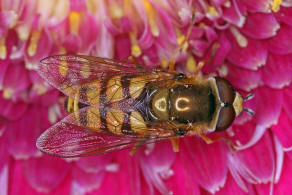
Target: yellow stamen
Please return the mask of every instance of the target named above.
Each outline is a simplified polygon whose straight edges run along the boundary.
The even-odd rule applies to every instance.
[[[13,90],[8,88],[3,90],[3,94],[2,95],[4,99],[11,99],[11,98],[13,95]]]
[[[69,16],[70,32],[75,35],[79,34],[78,33],[80,24],[81,16],[80,12],[72,11],[69,15]]]
[[[68,70],[68,66],[66,61],[61,61],[59,67],[58,66],[59,73],[63,76],[65,76],[66,75]]]
[[[217,11],[213,6],[209,6],[208,9],[208,11],[207,11],[209,15],[214,16],[219,16],[218,12]]]
[[[186,39],[185,35],[180,35],[179,37],[178,35],[177,42],[180,47],[182,43],[183,44],[182,49],[184,51],[186,51],[188,47],[188,42],[184,40]]]
[[[191,73],[196,71],[196,67],[197,65],[196,61],[192,55],[189,55],[188,57],[186,66],[188,71],[191,72]]]
[[[146,12],[150,27],[152,35],[156,37],[160,36],[159,35],[159,29],[156,22],[155,21],[155,12],[151,4],[146,0],[143,0]]]
[[[116,4],[114,2],[110,8],[110,13],[113,19],[119,19],[123,17],[124,15],[123,10]]]
[[[34,83],[33,88],[37,93],[37,94],[41,95],[46,93],[47,91],[47,89],[44,85],[40,84],[35,84]]]
[[[232,33],[240,47],[243,47],[241,48],[247,47],[248,43],[248,41],[236,28],[232,27],[230,29]]]
[[[161,65],[159,65],[163,68],[167,68],[169,65],[169,63],[166,59],[162,58],[161,61]]]
[[[270,5],[271,10],[274,12],[278,12],[280,10],[280,6],[282,2],[282,0],[273,0],[273,1]]]
[[[137,42],[137,38],[136,40],[137,33],[133,32],[132,32],[129,34],[131,43],[132,44],[131,49],[131,55],[135,57],[139,57],[140,56],[142,52],[140,47],[139,46]]]
[[[36,30],[33,30],[31,36],[30,43],[28,47],[28,51],[27,51],[29,56],[34,56],[36,52],[37,48],[37,45],[40,38],[41,32]]]
[[[7,49],[5,43],[5,38],[3,37],[1,38],[0,39],[0,59],[4,59],[3,60],[6,58],[7,54]]]

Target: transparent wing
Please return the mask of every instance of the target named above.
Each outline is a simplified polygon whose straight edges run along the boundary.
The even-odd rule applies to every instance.
[[[50,84],[61,91],[66,95],[74,99],[77,99],[82,102],[88,104],[96,104],[97,98],[99,95],[101,88],[105,87],[103,82],[107,81],[109,78],[113,80],[117,79],[117,83],[122,76],[135,77],[143,77],[137,82],[145,82],[169,80],[173,79],[176,74],[175,72],[165,72],[158,69],[152,71],[141,68],[140,64],[128,63],[111,59],[88,56],[74,55],[54,55],[46,58],[42,60],[38,68],[38,73]],[[83,94],[86,90],[86,95]]]
[[[97,107],[87,107],[71,114],[56,124],[45,131],[37,140],[37,146],[39,150],[50,155],[67,158],[65,157],[87,156],[111,152],[132,147],[136,144],[146,144],[165,139],[177,137],[177,136],[173,131],[159,123],[159,126],[151,124],[142,125],[139,117],[129,115],[130,120],[126,121],[121,118],[119,110],[110,110],[103,116],[99,116],[99,111]],[[136,129],[134,131],[140,133],[130,133],[124,134],[120,132],[124,130],[118,126],[126,127],[132,124],[131,120],[135,125],[131,127]],[[114,128],[122,129],[119,131],[113,131]],[[130,130],[126,128],[125,131]]]

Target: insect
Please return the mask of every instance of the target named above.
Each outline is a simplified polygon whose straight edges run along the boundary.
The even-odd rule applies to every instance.
[[[252,95],[243,98],[232,86],[228,81],[220,77],[205,77],[198,75],[189,76],[173,71],[168,71],[160,69],[148,70],[137,64],[105,58],[77,55],[57,55],[48,57],[42,60],[38,69],[39,74],[49,83],[69,97],[66,106],[69,115],[45,131],[37,140],[37,148],[45,153],[56,156],[63,157],[85,156],[105,153],[168,139],[174,140],[173,143],[177,148],[178,138],[190,135],[198,135],[208,142],[213,141],[205,135],[211,132],[225,130],[230,126],[235,118],[244,110],[252,114],[251,110],[243,107],[243,101],[250,99]]]

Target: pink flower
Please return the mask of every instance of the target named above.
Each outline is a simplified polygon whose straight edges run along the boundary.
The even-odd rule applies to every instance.
[[[156,2],[148,0],[140,1],[121,0],[115,1],[72,0],[54,1],[16,1],[2,0],[0,6],[0,95],[0,188],[1,194],[157,194],[229,194],[233,193],[240,194],[288,194],[291,190],[292,152],[292,134],[290,130],[292,126],[292,63],[292,2],[288,0],[267,0],[255,1],[247,0],[177,1],[173,0]],[[201,139],[194,136],[181,139],[180,152],[174,153],[169,141],[147,145],[141,149],[133,156],[128,156],[129,150],[104,155],[66,160],[47,156],[39,152],[35,146],[36,139],[43,131],[63,117],[61,101],[63,96],[40,78],[34,70],[40,59],[50,55],[62,53],[83,54],[119,59],[132,55],[142,64],[149,67],[167,66],[179,45],[184,41],[193,14],[195,23],[191,31],[190,38],[177,58],[176,70],[193,72],[195,63],[208,59],[213,55],[212,62],[202,67],[205,74],[213,73],[227,78],[242,94],[255,93],[255,98],[246,103],[246,107],[252,108],[257,114],[253,117],[243,113],[226,132],[214,134],[210,136],[222,135],[231,139],[237,146],[238,152],[231,150],[226,143],[221,141],[208,145]]]

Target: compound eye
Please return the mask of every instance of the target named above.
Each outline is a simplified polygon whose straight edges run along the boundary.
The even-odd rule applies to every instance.
[[[230,82],[223,78],[219,77],[215,77],[216,83],[219,93],[220,100],[225,103],[232,104],[235,98],[235,96],[236,94],[234,89]]]
[[[226,129],[231,125],[235,118],[236,114],[234,108],[231,106],[227,106],[229,107],[222,107],[220,111],[216,127],[216,130],[214,131],[222,131]]]

